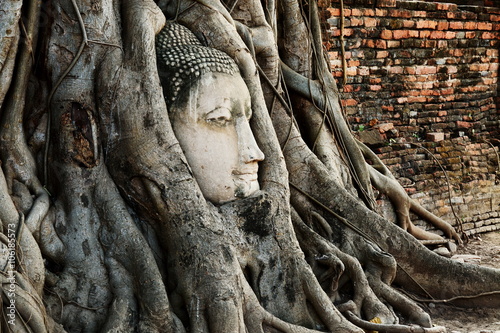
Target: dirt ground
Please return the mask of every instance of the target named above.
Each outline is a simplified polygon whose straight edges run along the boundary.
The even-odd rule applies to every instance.
[[[464,333],[468,332],[481,333],[500,333],[500,309],[472,309],[452,307],[448,305],[434,304],[427,304],[426,309],[433,319],[435,325],[447,327],[447,333]],[[480,265],[496,268],[500,269],[500,231],[480,235],[479,237],[471,239],[465,248],[459,248],[457,254],[462,254],[472,255],[480,257]]]

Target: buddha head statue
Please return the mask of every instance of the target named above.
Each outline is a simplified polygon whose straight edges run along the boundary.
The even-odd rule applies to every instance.
[[[202,45],[190,30],[181,25],[174,23],[167,23],[166,27],[157,35],[156,46],[159,72],[172,126],[175,134],[205,198],[215,204],[219,204],[250,196],[259,190],[258,175],[258,162],[264,160],[264,155],[257,145],[249,123],[252,113],[250,95],[247,87],[240,74],[236,63],[225,53]]]

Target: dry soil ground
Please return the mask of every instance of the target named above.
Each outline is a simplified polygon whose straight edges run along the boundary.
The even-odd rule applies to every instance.
[[[434,324],[446,327],[449,333],[464,333],[468,332],[481,333],[500,333],[500,308],[490,309],[476,309],[458,308],[447,305],[431,304],[427,304],[427,309],[433,319]],[[480,264],[486,266],[500,269],[500,232],[497,231],[481,235],[477,238],[471,239],[465,247],[458,250],[458,254],[463,254],[476,255],[481,257]]]

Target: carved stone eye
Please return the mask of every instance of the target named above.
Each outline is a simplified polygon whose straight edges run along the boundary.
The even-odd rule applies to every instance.
[[[230,111],[226,108],[218,108],[206,114],[205,119],[207,123],[220,126],[224,126],[228,124],[232,121],[232,115]]]

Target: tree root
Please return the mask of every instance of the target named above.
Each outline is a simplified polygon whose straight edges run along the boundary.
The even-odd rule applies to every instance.
[[[365,274],[359,262],[354,258],[341,251],[330,243],[323,239],[301,221],[297,221],[297,215],[294,219],[294,225],[300,241],[303,248],[306,253],[313,250],[319,255],[328,257],[333,256],[342,262],[346,269],[345,272],[354,287],[352,299],[350,304],[353,306],[352,310],[360,317],[362,312],[366,317],[371,318],[379,317],[385,323],[395,323],[397,319],[393,312],[388,309],[375,295],[371,289]],[[332,294],[332,301],[335,300],[334,294]],[[333,290],[337,293],[338,289]]]
[[[400,226],[419,239],[442,239],[439,236],[423,230],[415,226],[411,221],[409,217],[409,213],[410,209],[418,215],[428,221],[437,228],[445,232],[448,237],[454,239],[459,243],[463,243],[460,237],[451,225],[426,210],[413,200],[409,198],[407,194],[380,159],[367,147],[362,143],[356,140],[358,146],[365,158],[370,159],[376,164],[373,166],[367,164],[368,170],[372,184],[383,193],[387,195],[395,207],[396,212]],[[316,102],[319,108],[322,109],[326,107],[325,99],[319,83],[308,79],[295,72],[290,68],[284,64],[282,64],[285,80],[290,87],[304,96]]]
[[[345,315],[351,322],[360,327],[366,330],[375,331],[381,331],[391,333],[446,333],[446,328],[442,327],[425,328],[420,326],[411,326],[392,324],[378,324],[365,321],[359,318],[350,311],[346,311]]]
[[[409,217],[409,211],[411,210],[437,228],[443,231],[450,239],[455,239],[460,245],[462,241],[459,235],[451,225],[425,209],[420,205],[409,197],[404,189],[390,172],[377,155],[361,142],[356,140],[360,149],[365,157],[375,163],[370,168],[370,177],[375,187],[388,196],[395,207],[396,212],[400,226],[405,230],[407,230],[418,239],[429,240],[439,240],[441,237],[416,227],[411,221]]]

